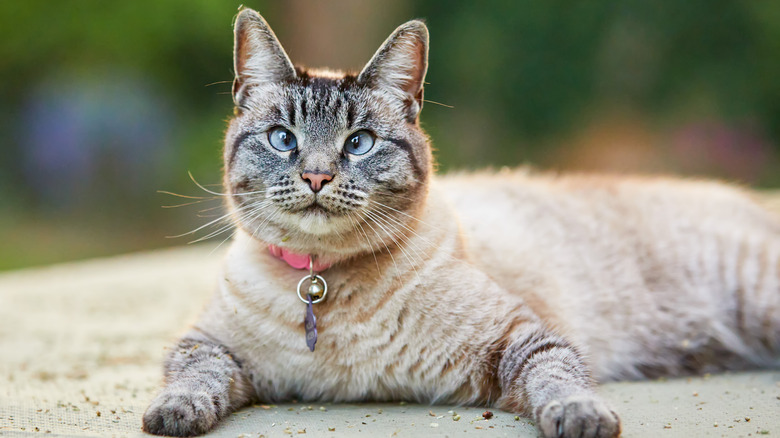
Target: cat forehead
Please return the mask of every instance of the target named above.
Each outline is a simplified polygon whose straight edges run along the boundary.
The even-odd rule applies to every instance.
[[[337,125],[345,125],[349,127],[356,125],[363,125],[370,119],[380,119],[384,122],[401,122],[400,117],[389,110],[386,94],[358,82],[356,75],[328,70],[299,70],[297,79],[286,82],[259,86],[249,91],[249,98],[245,105],[252,115],[283,122],[291,126],[316,123],[325,128]]]

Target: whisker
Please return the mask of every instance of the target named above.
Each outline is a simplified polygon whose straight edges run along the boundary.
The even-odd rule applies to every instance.
[[[442,106],[448,108],[453,109],[456,107],[449,105],[434,101],[425,99],[423,99],[423,102],[426,102]]]
[[[204,213],[208,211],[211,211],[223,208],[225,206],[221,205],[219,205],[217,206],[211,207],[203,209],[198,211],[198,213]]]
[[[341,241],[344,241],[344,236],[336,229],[332,230],[334,231]]]
[[[232,233],[213,249],[209,254],[209,256],[211,255],[228,240],[234,237],[236,234],[238,230],[236,228]]]
[[[381,206],[389,209],[403,215],[408,217],[424,225],[429,226],[440,231],[446,231],[438,227],[427,223],[409,214],[386,205],[374,200],[370,200],[370,202],[373,202]]]
[[[177,235],[170,236],[166,236],[166,238],[178,238],[193,234],[199,231],[220,221],[225,219],[230,216],[230,213],[227,213],[205,224],[200,226],[195,229],[188,232]]]
[[[161,208],[166,208],[166,209],[183,207],[186,206],[193,205],[205,202],[210,201],[216,200],[216,198],[209,198],[207,199],[203,199],[186,203],[174,205],[162,205]]]
[[[202,213],[210,212],[216,210],[220,210],[226,207],[222,205],[217,206],[204,209],[198,211],[196,215],[199,217],[204,218],[215,217],[219,215],[219,213],[215,214],[204,214]]]
[[[170,195],[182,198],[191,199],[207,200],[218,199],[215,197],[205,197],[195,196],[183,195],[168,191],[162,190],[156,190],[157,193]]]
[[[396,236],[403,242],[410,251],[413,251],[418,261],[422,261],[424,252],[418,246],[414,239],[400,231],[398,226],[412,233],[420,239],[425,241],[425,239],[415,233],[412,229],[383,212],[377,209],[370,212],[373,214],[392,230]]]
[[[240,193],[235,193],[227,195],[225,196],[247,196],[259,194],[263,194],[267,192],[267,190],[259,190],[257,191],[248,192]]]
[[[229,217],[233,212],[228,212],[219,217],[191,231],[179,235],[171,236],[166,236],[166,238],[177,238],[189,235],[201,230],[216,223]],[[240,207],[234,211],[239,211],[252,206],[252,204],[248,204],[247,206]]]
[[[230,221],[229,223],[221,227],[217,230],[210,233],[204,236],[188,242],[188,244],[193,244],[205,241],[217,236],[232,229],[236,225]]]
[[[392,253],[387,245],[376,230],[369,222],[364,222],[369,226],[380,241],[385,247],[394,264],[396,273],[396,277],[401,285],[403,285],[403,282],[400,277],[400,271],[394,257]],[[371,217],[367,216],[368,219],[378,225]]]
[[[218,81],[214,82],[204,85],[204,87],[207,87],[220,84],[231,84],[234,82],[231,80],[227,80],[223,81]]]
[[[388,192],[382,191],[376,191],[375,193],[378,195],[390,198],[398,198],[407,200],[412,202],[416,202],[419,200],[405,196],[395,193]]]
[[[259,238],[259,233],[265,230],[272,220],[281,215],[281,210],[276,210],[270,215],[262,222],[255,229],[252,233],[253,237]]]
[[[189,243],[196,243],[210,239],[229,230],[234,227],[236,223],[246,220],[247,218],[264,209],[271,201],[258,201],[243,207],[250,209],[244,212],[226,225],[204,236]]]
[[[439,247],[438,244],[419,234],[412,228],[406,225],[401,222],[396,218],[386,212],[382,212],[380,208],[373,210],[374,213],[381,213],[388,219],[398,224],[406,229],[415,236],[426,244],[433,248]],[[445,254],[446,257],[451,260],[457,260],[450,254]],[[439,230],[445,231],[437,227],[425,224]],[[418,220],[411,216],[406,215],[413,219]],[[390,208],[393,210],[398,212],[397,210]]]
[[[381,207],[372,210],[375,214],[379,214],[383,216],[387,220],[391,221],[409,232],[424,242],[434,247],[436,246],[435,244],[419,234],[412,228],[386,212],[382,211]]]
[[[238,231],[238,227],[236,225],[236,227],[231,234],[219,243],[209,254],[210,255],[212,254],[227,241],[235,236]]]
[[[421,280],[417,271],[416,265],[412,260],[411,256],[407,252],[398,242],[395,238],[379,221],[379,217],[370,211],[366,211],[368,217],[372,219],[376,225],[380,227],[402,253],[410,264],[415,273],[419,283]]]
[[[376,255],[375,251],[367,234],[364,229],[360,223],[358,218],[354,218],[353,226],[356,225],[359,227],[362,232],[362,235],[365,236],[368,247],[370,249],[376,264],[378,272],[381,278],[381,271]],[[351,222],[353,219],[350,213],[346,214],[350,218]]]
[[[162,190],[157,190],[156,192],[161,194],[165,194],[187,199],[193,199],[205,201],[219,199],[219,196],[202,197],[200,196],[184,195],[173,192]],[[257,190],[259,191],[246,192],[242,193],[226,194],[218,194],[221,196],[246,196],[258,194],[262,194],[267,192],[267,190]],[[188,203],[184,205],[189,205]]]
[[[420,236],[415,233],[408,227],[397,221],[390,221],[391,217],[378,210],[372,210],[369,212],[373,215],[390,229],[393,233],[393,237],[399,239],[401,243],[405,243],[403,248],[413,252],[416,257],[416,260],[421,262],[424,258],[425,252],[422,250],[411,236],[403,232],[402,229],[408,230],[416,235],[416,237],[422,239]],[[412,252],[408,253],[412,256]]]
[[[195,179],[191,172],[191,171],[188,170],[188,174],[190,178],[199,188],[208,193],[218,196],[230,196],[230,194],[224,193],[219,193],[206,188],[196,180]]]

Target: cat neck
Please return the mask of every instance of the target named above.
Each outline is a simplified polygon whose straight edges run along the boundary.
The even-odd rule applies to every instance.
[[[291,270],[308,269],[308,256],[312,257],[317,265],[315,271],[338,267],[348,262],[351,267],[360,260],[375,264],[375,257],[389,256],[397,261],[407,259],[403,251],[413,255],[423,253],[425,248],[441,240],[441,234],[447,229],[454,235],[459,236],[456,216],[452,214],[449,204],[439,196],[426,197],[424,203],[419,203],[416,209],[398,214],[394,217],[387,216],[381,217],[374,216],[375,220],[365,219],[361,222],[356,222],[353,232],[330,236],[313,236],[302,234],[288,233],[277,241],[267,241],[252,237],[250,233],[240,232],[242,240],[247,244],[286,262]]]
[[[273,256],[286,262],[291,267],[294,269],[309,269],[310,267],[317,272],[325,270],[330,267],[330,263],[323,263],[314,256],[310,254],[297,253],[273,244],[269,244],[268,247],[269,251]]]

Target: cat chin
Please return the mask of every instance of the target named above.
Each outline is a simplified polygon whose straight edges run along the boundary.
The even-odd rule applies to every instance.
[[[301,232],[317,236],[322,236],[340,233],[350,229],[350,222],[346,217],[342,217],[330,215],[323,212],[303,212],[295,217],[294,222],[294,226],[300,230]]]

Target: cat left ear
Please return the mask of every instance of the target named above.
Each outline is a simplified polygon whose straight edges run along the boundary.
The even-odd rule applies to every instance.
[[[234,55],[234,63],[235,77],[233,85],[233,97],[235,104],[240,106],[250,89],[254,86],[263,84],[289,81],[296,78],[295,68],[273,32],[261,15],[249,8],[242,10],[236,18],[234,29],[235,36]]]
[[[407,118],[411,122],[416,121],[423,104],[423,84],[427,69],[427,63],[429,39],[428,29],[422,21],[412,20],[398,27],[387,39],[360,73],[358,77],[358,81],[387,92],[404,106]]]

